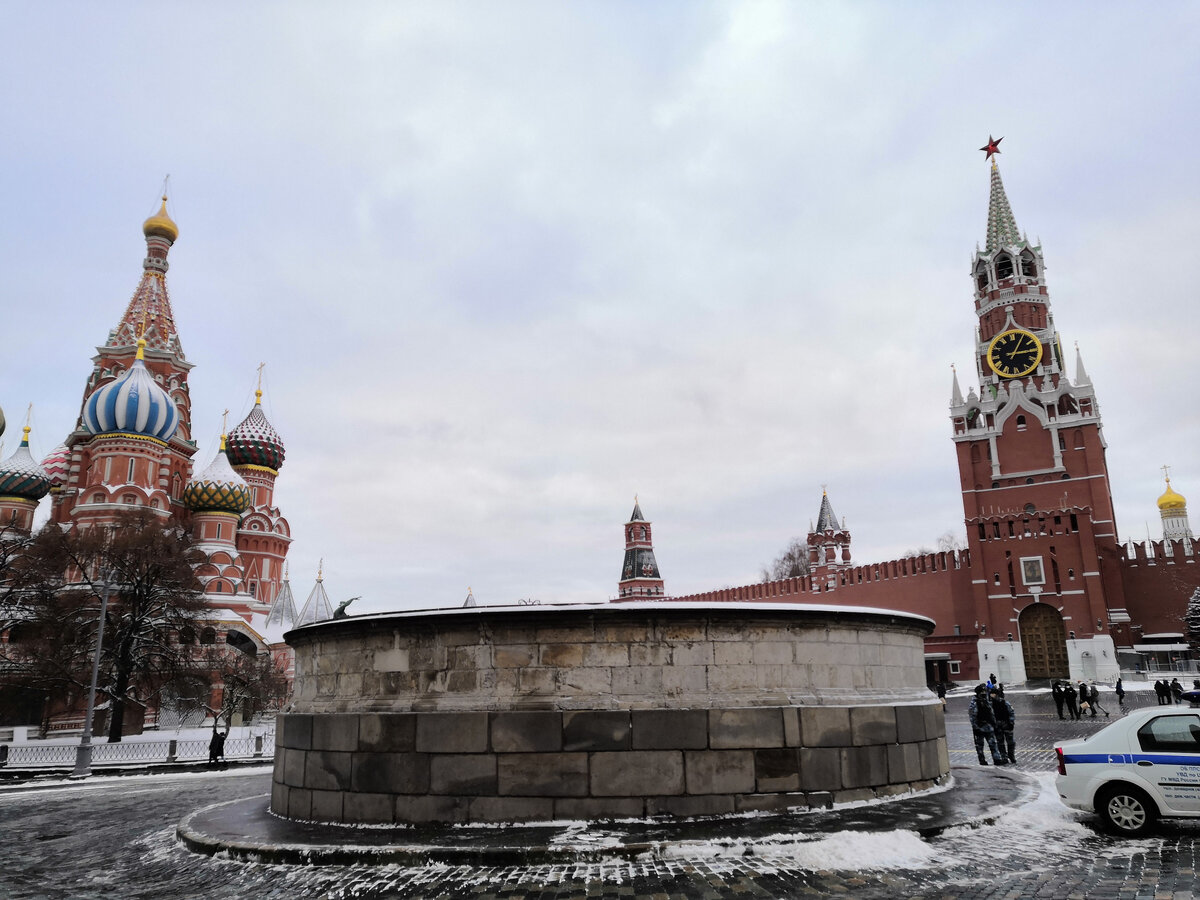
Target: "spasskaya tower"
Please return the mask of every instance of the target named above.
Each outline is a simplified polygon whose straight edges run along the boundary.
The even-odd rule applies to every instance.
[[[1067,677],[1073,671],[1097,677],[1116,677],[1117,661],[1110,628],[1127,620],[1117,556],[1117,537],[1099,408],[1091,381],[1076,350],[1073,379],[1069,377],[1050,302],[1043,251],[1019,231],[994,158],[1000,141],[990,139],[984,149],[991,164],[986,246],[972,258],[976,331],[976,366],[979,385],[963,396],[956,373],[952,382],[951,414],[970,552],[980,672],[1003,671],[1002,681]]]

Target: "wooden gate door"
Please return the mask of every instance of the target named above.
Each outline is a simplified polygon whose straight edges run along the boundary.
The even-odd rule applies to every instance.
[[[1032,679],[1049,678],[1047,679],[1070,678],[1064,626],[1061,614],[1053,607],[1043,603],[1034,603],[1024,609],[1018,618],[1027,678]]]

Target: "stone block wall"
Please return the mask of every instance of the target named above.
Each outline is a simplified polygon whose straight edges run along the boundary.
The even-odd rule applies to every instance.
[[[317,714],[290,714],[280,717],[271,805],[274,812],[292,819],[352,823],[488,822],[696,815],[822,806],[930,788],[949,772],[942,706],[937,701],[902,705],[830,706],[767,706],[683,709],[599,709]]]
[[[932,629],[932,621],[900,613],[775,604],[762,607],[665,603],[647,609],[631,603],[600,606],[497,608],[401,613],[334,620],[291,632],[287,639],[296,650],[295,711],[309,713],[383,711],[695,708],[909,702],[925,695],[924,638]]]

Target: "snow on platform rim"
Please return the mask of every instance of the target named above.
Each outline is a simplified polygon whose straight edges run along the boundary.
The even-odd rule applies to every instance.
[[[831,614],[896,618],[935,626],[935,620],[926,616],[887,608],[827,604],[720,602],[678,602],[666,600],[592,603],[552,603],[430,608],[364,614],[320,621],[293,629],[289,634],[302,632],[336,623],[359,623],[400,619],[416,619],[432,617],[482,617],[495,614],[504,615],[535,614],[547,612],[595,613],[616,615],[625,612],[745,611],[770,612],[778,615]]]

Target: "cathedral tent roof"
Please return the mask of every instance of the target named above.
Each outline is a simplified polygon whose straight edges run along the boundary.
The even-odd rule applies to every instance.
[[[330,619],[333,615],[333,611],[321,578],[320,574],[300,613],[295,625],[299,627]]]
[[[289,580],[285,578],[278,593],[269,610],[264,623],[264,638],[267,643],[283,643],[283,634],[297,626],[299,618],[296,611],[294,599]]]

